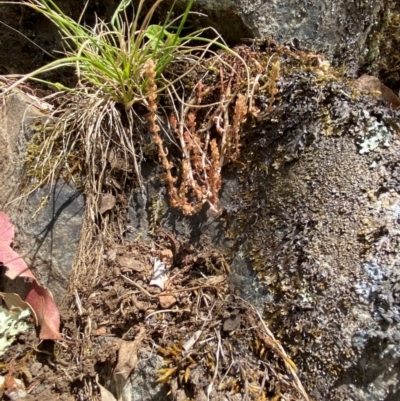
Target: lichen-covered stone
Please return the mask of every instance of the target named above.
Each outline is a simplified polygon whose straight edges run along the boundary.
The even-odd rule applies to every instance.
[[[400,267],[399,244],[399,221],[400,201],[396,163],[400,156],[400,143],[397,124],[399,113],[386,108],[374,100],[355,96],[350,84],[332,79],[320,85],[315,75],[301,72],[281,80],[281,98],[279,104],[249,139],[243,158],[248,163],[242,174],[242,189],[235,198],[239,209],[228,232],[236,241],[238,253],[249,260],[256,270],[266,293],[265,315],[271,329],[281,340],[300,369],[302,378],[312,396],[318,400],[380,400],[398,393],[400,386],[394,368],[400,361],[399,327],[400,305],[398,294]],[[366,143],[374,136],[383,134],[369,148]]]
[[[211,21],[226,39],[237,42],[244,38],[253,37],[260,38],[270,34],[281,43],[286,42],[299,43],[317,51],[324,52],[329,57],[334,57],[344,63],[349,70],[355,73],[360,59],[364,58],[365,43],[370,30],[380,21],[382,13],[390,0],[369,0],[360,2],[356,1],[351,2],[344,0],[320,0],[316,1],[304,0],[280,0],[276,1],[258,0],[227,0],[223,1],[209,0],[197,0],[195,6],[209,16],[207,22]]]

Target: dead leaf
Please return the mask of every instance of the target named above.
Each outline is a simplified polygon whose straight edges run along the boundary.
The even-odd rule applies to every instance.
[[[0,260],[6,268],[5,275],[11,279],[15,279],[17,277],[23,277],[30,278],[34,280],[36,279],[29,269],[25,262],[20,255],[10,248],[10,247],[0,240]]]
[[[0,241],[1,241],[7,245],[10,246],[14,238],[14,227],[12,223],[10,221],[8,215],[3,212],[0,212]]]
[[[130,375],[135,368],[138,362],[137,352],[141,347],[146,334],[146,329],[142,326],[134,341],[121,341],[118,356],[118,362],[113,374],[117,395],[118,401],[125,401],[132,400],[132,384],[128,379]]]
[[[139,332],[136,337],[134,341],[121,341],[119,350],[118,355],[118,362],[114,372],[114,376],[118,375],[123,377],[125,381],[128,379],[131,373],[135,368],[138,361],[137,352],[140,348],[145,337],[146,331],[145,327],[141,327]]]
[[[14,228],[8,217],[5,213],[0,212],[0,262],[5,266],[6,270],[5,275],[11,279],[18,277],[28,278],[33,280],[31,287],[25,300],[30,306],[35,315],[36,324],[41,327],[39,339],[60,339],[61,335],[59,331],[60,321],[59,312],[51,294],[49,290],[39,284],[21,256],[10,247],[14,237]]]
[[[129,271],[142,272],[146,270],[146,265],[138,260],[130,256],[122,256],[118,257],[117,262],[124,272],[125,271]]]
[[[99,199],[98,205],[99,211],[100,214],[104,214],[105,212],[110,210],[115,206],[116,202],[116,198],[111,194],[102,194]]]
[[[97,384],[100,390],[101,400],[102,401],[116,401],[116,399],[110,391],[109,391],[98,383]]]
[[[40,339],[47,339],[54,340],[61,339],[61,335],[59,331],[60,323],[60,317],[59,312],[52,296],[49,290],[41,286],[34,280],[26,297],[26,300],[34,311],[36,316],[36,323],[40,328],[40,333],[39,335]]]
[[[28,396],[28,393],[26,392],[24,383],[20,379],[16,379],[8,374],[5,379],[4,385],[5,389],[4,393],[8,398],[9,400],[14,401],[22,400]]]
[[[355,85],[357,89],[365,91],[371,92],[371,94],[378,98],[384,99],[390,106],[396,108],[400,107],[400,101],[393,91],[382,83],[377,77],[366,74],[362,74],[355,82]]]
[[[14,238],[14,234],[15,232],[13,224],[11,223],[7,214],[0,212],[0,261],[7,269],[5,275],[11,279],[15,279],[17,277],[25,277],[35,279],[32,273],[20,255],[13,250],[12,250],[10,246]]]
[[[161,295],[159,296],[159,300],[160,306],[164,309],[168,309],[172,306],[177,302],[177,300],[174,296],[170,295]]]
[[[207,278],[204,284],[204,285],[211,286],[215,286],[225,281],[226,281],[226,277],[221,275],[222,276],[218,276]]]
[[[22,310],[29,309],[30,307],[28,303],[23,301],[19,295],[14,293],[0,293],[0,296],[4,301],[9,311],[13,311],[17,309]]]

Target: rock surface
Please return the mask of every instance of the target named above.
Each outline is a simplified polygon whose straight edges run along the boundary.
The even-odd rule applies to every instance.
[[[341,65],[345,66],[349,73],[353,75],[357,73],[357,68],[366,62],[375,72],[374,63],[384,57],[387,64],[388,44],[392,39],[384,40],[388,35],[392,35],[387,25],[393,26],[393,17],[399,14],[398,6],[394,0],[373,0],[349,2],[345,0],[320,0],[316,1],[304,0],[280,0],[272,2],[265,0],[226,0],[222,2],[214,0],[197,0],[193,9],[205,13],[208,17],[196,18],[195,23],[197,27],[213,25],[231,45],[240,42],[242,38],[259,38],[272,34],[280,43],[289,42],[301,45],[320,52],[325,52],[329,59],[334,59]],[[0,73],[19,73],[31,71],[52,60],[61,49],[59,34],[49,21],[28,9],[9,5],[0,5],[1,20],[9,26],[0,25],[0,54],[7,55],[7,60],[0,65]],[[96,13],[101,18],[110,18],[119,0],[101,1],[90,0],[85,13],[84,22],[89,24],[93,22],[93,17]],[[79,18],[84,4],[79,0],[68,0],[61,3],[63,11],[74,18]],[[68,80],[67,76],[56,72],[49,76],[63,81]],[[385,46],[385,54],[379,55],[379,46]],[[37,49],[32,41],[41,47]],[[367,37],[373,30],[372,38]],[[35,57],[26,56],[33,53]],[[16,31],[26,36],[18,35]],[[11,47],[14,52],[8,52]],[[184,4],[188,1],[182,0]]]
[[[2,211],[7,212],[16,228],[16,236],[14,247],[21,254],[40,282],[51,290],[57,302],[61,301],[67,287],[69,276],[79,240],[84,203],[82,194],[76,191],[73,185],[63,182],[59,182],[52,188],[43,188],[30,195],[26,195],[21,184],[24,174],[23,164],[27,142],[33,134],[30,125],[38,118],[44,118],[38,103],[21,92],[15,92],[7,98],[1,111],[0,122],[0,166],[2,173],[0,177],[0,205]],[[4,290],[21,292],[21,282],[6,280]],[[43,199],[49,195],[49,202],[43,205]]]
[[[316,401],[397,401],[400,397],[400,384],[397,371],[400,361],[400,287],[399,226],[400,222],[399,113],[389,109],[376,100],[356,96],[347,83],[319,77],[304,71],[280,80],[281,97],[272,113],[247,130],[242,156],[244,168],[231,172],[225,171],[221,205],[224,211],[220,217],[205,209],[193,218],[183,217],[178,211],[169,209],[158,177],[160,172],[151,165],[142,167],[148,190],[148,204],[144,204],[139,193],[132,193],[128,232],[134,240],[138,235],[149,236],[155,225],[174,232],[185,246],[221,248],[231,264],[233,289],[266,312],[269,325],[300,369],[302,381]],[[62,183],[54,189],[52,201],[43,208],[35,221],[31,218],[47,192],[37,193],[21,203],[8,203],[22,194],[15,190],[22,171],[20,164],[26,142],[31,134],[27,128],[33,118],[42,115],[20,93],[8,99],[0,121],[1,180],[0,202],[17,226],[18,251],[24,255],[43,283],[49,286],[58,300],[62,297],[79,237],[83,199],[72,187]],[[354,73],[362,57],[368,33],[389,2],[374,0],[364,2],[298,1],[294,3],[286,1],[226,2],[222,11],[218,2],[197,2],[216,24],[224,20],[231,26],[220,30],[233,41],[243,37],[273,34],[284,42],[296,38],[309,46],[340,58]],[[141,399],[155,399],[156,395],[150,393]],[[12,65],[6,72],[14,72]],[[144,383],[141,376],[139,387]]]
[[[304,0],[280,0],[276,1],[260,0],[253,1],[245,0],[228,0],[224,1],[208,0],[198,0],[195,5],[206,14],[223,37],[232,42],[238,42],[243,38],[253,37],[258,38],[271,34],[279,43],[290,42],[296,44],[300,42],[302,46],[324,53],[330,58],[336,58],[354,74],[366,48],[366,39],[372,27],[379,24],[383,14],[383,10],[387,9],[390,0],[371,0],[360,2],[349,2],[345,0],[320,0],[316,1]]]

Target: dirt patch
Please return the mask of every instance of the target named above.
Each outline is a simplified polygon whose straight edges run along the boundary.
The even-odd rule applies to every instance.
[[[303,399],[302,388],[296,378],[294,365],[263,323],[259,314],[251,305],[235,294],[236,290],[228,280],[230,268],[221,254],[212,248],[198,250],[186,247],[167,232],[161,232],[153,242],[127,242],[106,252],[107,266],[100,274],[98,285],[88,292],[88,286],[82,283],[66,303],[67,307],[61,309],[64,341],[55,343],[46,342],[39,344],[33,332],[20,337],[18,344],[10,348],[4,360],[3,375],[21,377],[25,382],[31,399],[101,399],[99,386],[106,386],[118,393],[118,371],[133,371],[143,355],[156,354],[164,359],[152,384],[170,391],[171,398],[179,400],[191,399],[202,400],[207,398],[207,394],[213,399],[223,399],[224,394],[245,394],[249,400],[284,395],[293,399]],[[156,259],[174,261],[169,271],[169,276],[164,289],[149,284],[154,278],[154,264]],[[133,352],[138,355],[135,360],[125,358]],[[293,380],[285,379],[289,375]]]

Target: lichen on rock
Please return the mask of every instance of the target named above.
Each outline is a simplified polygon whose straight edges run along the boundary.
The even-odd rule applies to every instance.
[[[393,121],[399,120],[400,112],[389,109],[371,97],[358,95],[349,82],[335,78],[322,80],[311,72],[298,71],[280,80],[280,96],[275,105],[275,109],[248,138],[242,157],[246,164],[241,173],[242,183],[235,200],[240,210],[227,231],[235,240],[237,253],[251,262],[266,292],[265,316],[272,330],[276,333],[299,367],[310,394],[318,400],[362,399],[377,400],[398,390],[399,384],[389,372],[400,361],[399,340],[395,334],[399,329],[400,304],[397,298],[400,267],[399,248],[399,218],[398,169],[396,162],[400,155],[400,142]],[[393,389],[381,385],[383,375],[385,382],[395,383]],[[371,378],[368,387],[364,376]]]

